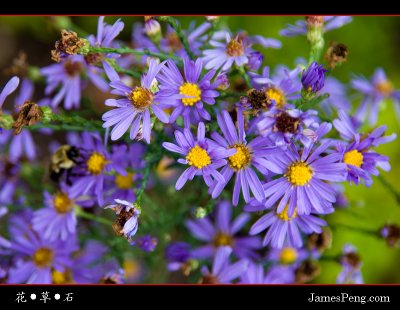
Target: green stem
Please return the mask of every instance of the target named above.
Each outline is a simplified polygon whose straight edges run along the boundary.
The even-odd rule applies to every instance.
[[[194,59],[195,57],[191,50],[188,42],[182,30],[180,23],[175,18],[168,16],[161,16],[157,18],[159,21],[163,21],[166,22],[174,29],[178,36],[185,50],[191,59]]]
[[[145,189],[146,188],[150,173],[151,168],[151,164],[148,162],[147,161],[146,167],[143,174],[143,178],[140,189],[137,192],[137,203],[140,205]]]
[[[377,237],[380,237],[379,232],[377,231],[364,228],[349,226],[345,224],[331,224],[331,227],[335,229],[340,228],[338,229],[342,228],[356,232],[363,233]]]
[[[246,85],[250,88],[252,88],[251,82],[249,77],[243,66],[239,67],[238,66],[238,70],[242,76],[245,81]]]
[[[138,72],[137,72],[127,69],[122,68],[118,66],[114,66],[114,69],[119,73],[123,73],[132,77],[140,79],[141,78],[141,74]]]
[[[110,226],[114,223],[111,220],[89,213],[85,211],[81,208],[80,207],[76,207],[75,209],[76,211],[76,215],[79,217],[94,221],[104,224],[108,226]]]
[[[152,52],[147,49],[141,50],[137,50],[126,47],[116,48],[95,47],[91,46],[89,52],[100,53],[107,53],[128,54],[132,54],[140,56],[146,55],[156,57],[162,60],[163,60],[171,59],[179,62],[183,61],[179,57],[171,55],[168,55],[161,53]]]
[[[394,197],[395,198],[398,205],[400,205],[400,195],[390,182],[386,180],[383,176],[384,175],[379,175],[377,178],[384,186]]]

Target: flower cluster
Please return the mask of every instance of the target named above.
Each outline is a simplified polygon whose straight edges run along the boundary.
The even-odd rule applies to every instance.
[[[399,107],[400,94],[389,81],[382,69],[377,69],[371,81],[355,76],[350,86],[363,94],[362,102],[355,108],[345,86],[332,77],[334,66],[320,62],[324,32],[346,25],[352,18],[311,16],[281,31],[283,36],[306,35],[311,47],[309,63],[301,61],[294,67],[274,66],[258,47],[279,49],[283,45],[276,39],[218,28],[214,20],[209,19],[197,27],[193,24],[186,30],[182,30],[177,20],[166,16],[158,17],[146,16],[145,21],[134,25],[130,44],[116,39],[125,26],[119,18],[112,26],[99,17],[97,33],[81,39],[77,33],[65,30],[52,53],[57,63],[39,69],[41,79],[35,80],[26,76],[13,76],[0,93],[0,123],[3,128],[0,137],[0,220],[5,221],[7,212],[8,229],[0,239],[0,283],[104,283],[137,282],[142,280],[141,264],[154,264],[142,270],[162,268],[166,260],[166,269],[203,284],[232,283],[306,283],[322,272],[318,263],[332,239],[326,215],[349,206],[345,196],[343,184],[371,186],[381,170],[390,171],[389,157],[380,154],[375,148],[396,139],[396,134],[386,135],[387,126],[376,127],[379,103],[388,97]],[[338,262],[344,267],[337,280],[341,283],[362,283],[361,260],[354,247],[346,244],[343,255]],[[94,104],[84,91],[90,81],[101,93],[102,102]],[[396,225],[381,230],[383,238],[390,238],[392,247],[397,244]],[[8,112],[3,103],[19,88],[13,111]],[[43,98],[34,90],[34,83],[45,83]],[[43,168],[43,158],[49,158],[49,164]]]

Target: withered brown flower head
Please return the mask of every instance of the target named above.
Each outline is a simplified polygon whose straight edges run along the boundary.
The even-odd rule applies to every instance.
[[[396,225],[386,224],[382,229],[382,234],[387,243],[387,244],[389,247],[400,246],[400,226]]]
[[[241,102],[246,102],[246,104],[250,105],[254,112],[256,113],[261,110],[265,110],[269,108],[272,104],[271,100],[267,95],[265,89],[258,90],[254,89],[250,89],[247,93],[247,97],[241,98]]]
[[[353,252],[349,252],[341,257],[341,263],[350,265],[351,266],[355,268],[357,268],[359,267],[361,262],[361,258],[357,253]]]
[[[300,120],[297,118],[291,117],[288,113],[284,112],[280,112],[276,117],[276,121],[274,125],[273,130],[274,132],[291,133],[295,134],[297,132]]]
[[[295,271],[295,279],[296,283],[305,283],[310,281],[314,279],[320,272],[320,267],[315,261],[309,260],[305,260]]]
[[[85,45],[85,41],[77,36],[77,33],[72,31],[68,31],[64,29],[62,30],[61,31],[61,39],[55,42],[55,49],[51,51],[51,59],[57,62],[60,62],[63,53],[69,54],[70,55],[74,55],[78,53],[81,48]]]
[[[20,133],[24,126],[30,126],[41,120],[43,116],[43,112],[39,106],[35,103],[30,101],[26,101],[21,108],[18,114],[17,118],[13,124],[14,134],[17,135]]]
[[[348,50],[347,46],[341,43],[331,42],[330,43],[330,44],[325,55],[325,57],[330,67],[331,68],[335,68],[336,66],[341,64],[347,61],[348,51]]]
[[[310,250],[316,250],[321,253],[322,252],[331,247],[332,239],[332,235],[330,230],[326,228],[324,228],[321,234],[313,233],[308,236],[306,243],[307,248]]]

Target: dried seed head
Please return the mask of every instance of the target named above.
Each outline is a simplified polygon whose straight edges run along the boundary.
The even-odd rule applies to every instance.
[[[55,42],[55,49],[51,51],[51,59],[57,62],[61,62],[60,61],[64,55],[62,54],[74,55],[79,53],[82,48],[87,44],[87,40],[78,37],[76,32],[70,31],[63,29],[61,32],[61,39]]]
[[[316,233],[312,233],[312,234],[308,236],[306,243],[308,249],[311,250],[316,250],[321,253],[322,252],[331,247],[332,239],[332,235],[330,230],[328,229],[323,229],[322,233],[318,234]]]
[[[35,103],[30,101],[26,101],[21,108],[17,117],[17,120],[13,123],[14,134],[17,135],[22,131],[23,126],[30,126],[41,120],[43,116],[43,112],[39,106]]]
[[[346,45],[339,43],[334,42],[330,42],[329,46],[325,55],[325,57],[328,63],[330,68],[335,68],[336,66],[341,64],[347,61],[348,51],[348,49]]]
[[[310,281],[314,279],[320,273],[320,269],[319,264],[318,266],[316,262],[309,260],[305,260],[295,271],[295,278],[296,283],[305,283]]]

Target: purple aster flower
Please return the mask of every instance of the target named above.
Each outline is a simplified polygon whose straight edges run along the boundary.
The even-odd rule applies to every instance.
[[[264,59],[264,57],[260,52],[256,51],[252,52],[251,52],[249,56],[249,60],[247,64],[248,69],[252,71],[257,71],[260,67],[261,66]]]
[[[87,73],[92,82],[102,91],[108,91],[109,88],[108,85],[100,75],[104,72],[98,68],[101,63],[107,76],[111,79],[110,75],[110,70],[111,66],[107,62],[107,60],[114,59],[118,60],[120,55],[113,53],[108,54],[94,53],[89,53],[85,55],[85,61],[87,65]],[[98,20],[97,32],[97,36],[91,35],[88,38],[88,40],[92,46],[99,47],[119,47],[114,41],[115,39],[124,28],[124,24],[119,18],[113,25],[109,25],[104,22],[104,16],[100,16]]]
[[[183,242],[172,242],[166,247],[165,252],[165,257],[168,263],[166,268],[170,271],[182,270],[184,274],[188,275],[191,270],[191,266],[190,261],[193,259],[191,245],[187,243]]]
[[[292,247],[300,247],[304,244],[301,236],[300,231],[306,234],[310,234],[314,232],[321,233],[322,231],[321,227],[326,225],[325,221],[311,214],[303,215],[297,213],[297,206],[295,209],[293,214],[289,216],[289,205],[286,205],[282,211],[278,211],[278,207],[274,208],[260,218],[250,229],[250,235],[255,235],[269,228],[263,241],[263,246],[267,246],[269,244],[274,248],[282,248],[285,243]],[[245,211],[251,211],[262,210],[263,206],[260,206],[258,202],[254,201],[255,203],[246,206]]]
[[[346,16],[323,16],[323,28],[324,32],[339,28],[343,26],[352,21],[352,17]],[[307,32],[307,25],[305,20],[299,20],[293,25],[288,24],[285,29],[281,30],[280,33],[281,36],[289,36],[289,37],[301,35],[305,35]]]
[[[19,177],[20,169],[21,171],[20,165],[7,160],[2,158],[0,161],[0,204],[6,204],[4,205],[10,204],[14,202],[14,195],[16,188],[21,188],[22,186]]]
[[[51,102],[51,107],[57,107],[64,98],[64,105],[65,109],[79,108],[80,104],[82,83],[81,76],[84,70],[84,57],[81,55],[74,55],[69,57],[62,61],[62,62],[45,67],[40,70],[42,75],[46,77],[47,87],[46,85],[45,94],[50,95],[61,83],[61,88],[53,98]]]
[[[32,220],[32,224],[34,229],[44,235],[43,238],[53,241],[60,239],[64,241],[76,232],[76,227],[77,221],[75,213],[75,205],[86,206],[91,206],[93,202],[84,197],[71,195],[70,190],[65,184],[61,184],[60,189],[56,194],[52,195],[45,191],[44,196],[46,207],[35,211]]]
[[[257,264],[249,262],[248,266],[245,272],[241,274],[241,279],[240,283],[243,284],[289,284],[294,283],[295,279],[294,274],[294,268],[287,266],[274,266],[269,269],[266,273],[262,264]]]
[[[97,203],[102,206],[103,202],[103,188],[105,176],[105,172],[109,172],[113,169],[120,174],[126,174],[126,172],[119,162],[110,162],[110,156],[105,148],[99,135],[97,134],[84,132],[82,135],[82,140],[80,150],[80,154],[82,158],[82,163],[73,168],[72,174],[78,176],[74,178],[70,191],[71,197],[77,197],[80,195],[89,195],[94,194],[97,199]]]
[[[115,212],[118,217],[116,222],[118,227],[112,227],[119,231],[115,231],[122,236],[125,236],[129,241],[135,235],[138,229],[138,220],[140,213],[140,209],[135,206],[131,203],[125,200],[115,199],[115,204],[111,204],[104,209],[111,209]]]
[[[200,48],[204,45],[208,38],[209,37],[205,34],[207,30],[211,28],[211,23],[205,22],[196,27],[195,21],[190,24],[188,29],[183,30],[188,42],[190,50],[194,55],[199,56],[200,54]],[[184,48],[182,43],[179,38],[175,30],[169,25],[167,24],[165,37],[161,39],[160,46],[162,52],[175,54],[181,57],[187,57],[189,56]]]
[[[222,246],[228,246],[232,247],[234,255],[238,258],[248,258],[253,259],[260,258],[256,250],[262,248],[261,241],[258,237],[245,237],[237,236],[238,233],[250,219],[249,214],[242,213],[232,221],[232,205],[227,201],[223,201],[216,206],[215,222],[213,226],[211,220],[207,217],[194,221],[190,220],[186,221],[186,225],[194,237],[202,241],[207,242],[207,244],[191,251],[193,257],[198,258],[205,258],[212,257],[217,249]]]
[[[52,284],[93,284],[98,283],[103,275],[103,269],[105,264],[102,258],[106,255],[108,248],[98,242],[90,239],[83,248],[73,253],[71,260],[73,261],[70,266],[66,268],[63,272],[55,270],[52,271]]]
[[[278,265],[270,268],[266,274],[264,282],[266,284],[292,284],[296,282],[295,271],[295,269],[291,266],[284,266]]]
[[[221,71],[226,71],[230,69],[234,63],[239,67],[249,63],[249,58],[254,51],[251,47],[252,43],[260,44],[264,47],[268,47],[279,48],[281,45],[279,41],[272,39],[267,39],[260,36],[250,37],[239,33],[235,38],[232,38],[228,31],[220,31],[215,33],[211,41],[209,42],[213,49],[208,49],[203,51],[203,60],[206,64],[205,69],[217,69],[221,68]],[[225,40],[225,42],[221,42],[218,40]]]
[[[301,68],[297,68],[291,71],[290,71],[285,67],[281,66],[276,69],[274,76],[270,76],[270,71],[269,67],[264,67],[261,75],[253,72],[249,72],[249,74],[252,84],[256,89],[265,91],[266,96],[275,104],[277,108],[282,108],[287,105],[290,108],[294,108],[292,105],[288,104],[288,100],[294,100],[300,98],[300,93],[302,85],[298,77]]]
[[[103,47],[110,47],[113,45],[113,41],[119,34],[123,29],[124,27],[124,23],[119,18],[113,25],[109,25],[104,22],[104,16],[100,16],[98,20],[97,32],[97,36],[91,35],[87,38],[92,46]]]
[[[3,141],[7,140],[11,141],[9,151],[10,161],[16,162],[24,156],[29,160],[32,160],[36,158],[36,149],[35,144],[33,140],[32,134],[27,130],[23,130],[17,135],[13,134],[12,130],[10,130],[5,132],[5,136]],[[34,90],[34,86],[33,82],[27,79],[23,79],[21,85],[19,94],[16,97],[14,103],[15,111],[27,101],[31,101],[33,97]],[[42,105],[47,100],[45,99],[38,102],[39,105]]]
[[[236,175],[232,201],[235,206],[238,204],[240,192],[242,192],[246,202],[250,201],[250,189],[257,201],[262,201],[265,197],[261,182],[254,169],[265,175],[268,173],[268,156],[280,150],[274,146],[271,146],[270,141],[266,138],[262,137],[258,137],[247,143],[244,127],[244,116],[240,108],[237,113],[237,129],[235,126],[230,115],[226,110],[217,115],[218,124],[224,136],[223,138],[218,132],[214,132],[210,135],[216,143],[227,150],[232,150],[237,151],[229,157],[221,172],[225,180],[224,186],[214,193],[218,195],[229,181],[235,173]],[[209,189],[214,191],[217,186],[217,183]]]
[[[322,89],[324,87],[325,73],[328,70],[323,67],[323,65],[318,65],[318,63],[314,61],[314,62],[310,64],[307,70],[303,70],[301,76],[301,81],[303,86],[303,90],[306,92],[311,93],[315,93]]]
[[[240,279],[240,284],[266,284],[265,280],[264,269],[263,265],[261,264],[256,264],[252,262],[249,262],[246,271],[241,274]]]
[[[343,284],[364,284],[363,277],[361,271],[362,264],[361,259],[356,250],[352,245],[346,244],[343,248],[343,255],[340,261],[343,268],[337,278],[336,283]]]
[[[147,143],[150,143],[151,127],[151,116],[150,109],[159,120],[165,123],[169,121],[168,115],[162,110],[165,108],[163,104],[159,103],[159,96],[154,90],[156,82],[155,78],[160,70],[164,66],[164,62],[160,64],[155,59],[150,60],[148,73],[141,77],[141,85],[134,88],[129,87],[117,78],[111,81],[110,86],[115,89],[111,93],[126,97],[121,99],[107,99],[105,102],[106,105],[116,107],[116,109],[111,110],[103,114],[102,118],[105,122],[103,125],[104,129],[116,125],[111,132],[111,140],[118,140],[131,126],[130,133],[130,139],[135,139],[139,131],[140,125],[142,125],[141,131],[143,136]]]
[[[174,123],[179,116],[183,116],[185,127],[190,127],[191,123],[196,124],[203,119],[207,120],[211,119],[210,115],[204,108],[204,103],[211,105],[215,104],[215,98],[220,94],[215,90],[216,85],[212,84],[211,80],[215,74],[215,70],[208,71],[201,79],[201,75],[203,64],[200,58],[195,62],[186,57],[183,58],[184,70],[184,77],[180,72],[175,63],[171,61],[167,61],[168,66],[163,67],[158,79],[161,82],[159,95],[161,103],[174,109],[170,117],[170,123]]]
[[[288,208],[290,217],[294,214],[296,208],[299,215],[310,214],[311,212],[321,214],[329,213],[333,211],[332,205],[335,201],[334,191],[331,185],[323,181],[336,182],[341,182],[347,179],[347,168],[345,164],[339,162],[341,154],[333,154],[321,156],[333,143],[329,141],[323,141],[318,147],[314,148],[315,144],[314,142],[307,146],[301,149],[292,143],[288,145],[286,151],[269,156],[267,164],[269,170],[282,176],[264,184],[264,192],[266,199],[262,204],[267,208],[271,207],[280,199],[277,209],[278,214],[282,213],[284,209]],[[332,124],[322,123],[315,133],[315,143],[330,130]]]
[[[387,97],[392,99],[396,114],[400,121],[400,90],[396,90],[393,85],[388,79],[383,69],[381,68],[377,68],[374,73],[370,81],[368,81],[364,76],[356,77],[351,81],[351,87],[364,95],[363,100],[355,113],[355,117],[361,121],[364,121],[368,117],[370,125],[374,126],[377,122],[379,111],[379,106]]]
[[[157,246],[158,240],[156,237],[150,235],[146,235],[136,238],[137,239],[132,242],[131,241],[131,245],[135,245],[145,252],[153,252]]]
[[[207,267],[203,266],[201,270],[203,275],[201,282],[203,284],[216,284],[231,283],[235,279],[239,277],[246,270],[248,265],[248,261],[242,260],[232,264],[229,263],[229,259],[232,249],[228,246],[227,246],[217,248],[214,259],[211,272],[209,271]]]
[[[14,76],[8,81],[0,93],[0,110],[5,100],[9,95],[15,91],[19,84],[20,80],[17,76]]]
[[[357,132],[357,128],[354,124],[349,116],[343,111],[339,111],[339,119],[335,119],[333,123],[336,129],[340,134],[342,138],[349,141],[348,143],[338,142],[336,155],[340,155],[340,160],[347,165],[348,174],[347,175],[347,180],[358,185],[363,178],[366,186],[368,187],[372,185],[372,180],[371,175],[379,175],[378,167],[386,171],[390,170],[389,158],[370,150],[373,147],[393,141],[397,137],[396,133],[389,136],[383,136],[388,126],[381,126],[375,129],[371,133],[362,136]]]
[[[106,176],[105,183],[105,196],[107,197],[107,201],[112,201],[115,199],[120,199],[132,202],[136,201],[135,189],[140,186],[140,180],[142,179],[142,175],[139,171],[144,168],[146,163],[143,157],[145,150],[145,146],[141,143],[134,143],[128,146],[124,145],[113,145],[112,147],[111,162],[118,162],[120,166],[124,167],[125,174],[118,173],[115,175]]]
[[[314,110],[308,110],[304,112],[298,109],[291,109],[286,106],[281,109],[274,106],[253,120],[251,127],[249,129],[251,132],[255,127],[260,135],[267,137],[277,145],[285,147],[294,137],[294,141],[299,140],[305,145],[309,145],[312,141],[311,137],[319,125],[317,116],[318,112]]]
[[[26,216],[21,216],[16,214],[10,221],[10,235],[12,236],[10,248],[15,254],[15,265],[9,270],[8,283],[19,283],[52,284],[52,270],[64,272],[66,267],[70,267],[71,263],[70,257],[71,253],[77,249],[74,238],[66,242],[59,240],[51,241],[44,239],[42,235],[30,229],[30,224]]]
[[[298,248],[290,246],[285,246],[281,248],[273,248],[269,251],[268,256],[267,255],[269,261],[279,263],[277,264],[286,265],[297,266],[303,261],[308,258],[309,255],[307,251],[303,248]]]
[[[175,138],[178,144],[177,145],[167,142],[165,142],[161,145],[168,150],[185,156],[185,159],[178,159],[179,163],[189,166],[182,174],[177,181],[175,189],[180,190],[188,180],[192,180],[197,175],[202,175],[205,182],[209,187],[213,186],[212,197],[216,198],[219,194],[224,186],[225,180],[221,173],[216,170],[228,162],[223,158],[225,158],[234,154],[236,150],[230,149],[225,149],[216,145],[212,141],[205,137],[205,128],[204,123],[200,122],[198,125],[197,138],[196,140],[188,128],[184,128],[183,132],[179,131],[175,131]]]

